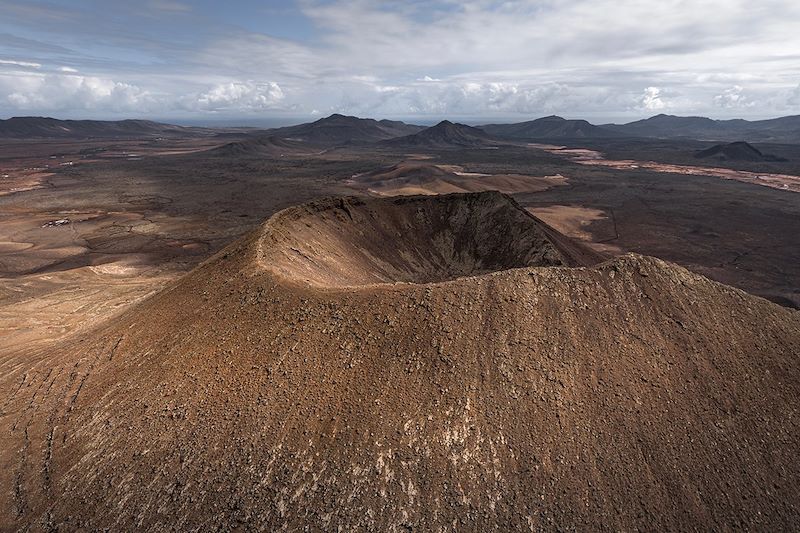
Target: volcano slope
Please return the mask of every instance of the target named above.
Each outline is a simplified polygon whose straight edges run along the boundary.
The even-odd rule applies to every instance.
[[[800,392],[800,314],[653,258],[629,255],[605,262],[563,239],[499,193],[417,197],[326,200],[284,210],[162,292],[56,353],[27,354],[25,361],[4,359],[2,445],[3,529],[293,529],[411,531],[554,529],[793,529],[800,521],[797,399]]]

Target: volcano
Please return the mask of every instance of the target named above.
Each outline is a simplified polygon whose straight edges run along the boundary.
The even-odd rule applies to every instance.
[[[696,153],[695,157],[701,159],[711,159],[721,161],[736,161],[759,162],[785,162],[786,160],[773,155],[765,154],[752,145],[746,142],[733,142],[735,143],[716,145]]]
[[[800,394],[800,314],[654,258],[630,254],[606,261],[531,217],[508,196],[489,192],[425,197],[325,199],[284,210],[171,286],[58,350],[25,353],[26,366],[4,357],[2,433],[2,529],[132,530],[333,529],[397,531],[468,530],[792,529],[800,520],[797,399]]]
[[[268,132],[270,136],[285,138],[313,143],[324,144],[368,143],[404,136],[415,133],[425,128],[396,121],[367,119],[337,114],[333,114],[329,116],[310,123],[273,129]]]
[[[453,148],[463,148],[496,146],[496,144],[488,134],[481,129],[445,120],[436,125],[414,134],[384,141],[380,143],[387,146],[415,148],[413,147],[442,149]]]
[[[435,283],[502,270],[538,266],[576,266],[587,262],[599,262],[600,258],[588,250],[581,249],[566,238],[550,239],[543,224],[508,198],[498,193],[461,195],[445,195],[430,199],[411,197],[407,199],[363,200],[352,198],[310,204],[283,213],[270,223],[261,260],[265,266],[289,280],[300,280],[313,286],[326,287],[352,287],[384,283]]]

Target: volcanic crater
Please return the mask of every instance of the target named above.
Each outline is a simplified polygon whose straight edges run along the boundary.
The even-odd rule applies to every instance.
[[[286,279],[318,287],[349,288],[389,283],[434,283],[517,268],[587,265],[601,260],[588,250],[577,251],[548,236],[544,224],[522,208],[510,197],[497,193],[472,194],[366,200],[354,197],[321,200],[282,211],[267,223],[261,243],[261,262],[268,269]]]

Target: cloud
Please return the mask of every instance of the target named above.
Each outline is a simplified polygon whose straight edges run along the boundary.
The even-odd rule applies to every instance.
[[[656,111],[665,109],[667,107],[666,103],[662,100],[662,91],[660,88],[651,86],[646,88],[643,93],[639,102],[641,108],[650,111]]]
[[[30,53],[60,53],[58,54],[70,53],[71,51],[60,45],[52,43],[46,43],[39,40],[29,39],[21,37],[8,33],[0,33],[0,47],[8,49],[11,48],[21,50]]]
[[[181,111],[198,112],[249,112],[282,109],[281,105],[285,98],[285,93],[276,82],[232,81],[218,84],[203,91],[178,95],[150,91],[139,86],[102,77],[80,75],[69,67],[61,67],[48,72],[0,72],[0,108],[10,109],[12,114],[23,112],[63,113],[88,112],[141,115],[152,113],[173,113]]]
[[[701,68],[719,59],[729,46],[741,46],[744,57],[763,54],[764,47],[774,52],[781,36],[795,41],[783,19],[791,13],[800,16],[800,9],[787,0],[776,2],[774,9],[754,11],[746,0],[696,0],[688,10],[677,0],[654,2],[638,0],[520,0],[513,2],[468,1],[462,2],[393,3],[377,1],[327,0],[304,2],[304,11],[321,29],[327,47],[344,60],[376,70],[428,67],[428,76],[439,66],[462,66],[475,70],[544,68],[549,69],[593,64],[601,60],[600,70],[611,63],[648,64],[655,60],[668,62],[668,68],[685,64],[678,58],[694,56],[702,60]],[[380,28],[380,31],[364,31],[364,28]]]
[[[787,103],[792,106],[796,106],[800,107],[800,85],[799,85],[791,91],[787,99]]]
[[[415,80],[409,83],[387,85],[379,82],[352,80],[337,91],[327,93],[326,108],[338,112],[362,115],[368,115],[377,112],[400,116],[424,115],[437,116],[465,116],[476,117],[483,114],[494,116],[514,114],[527,114],[548,113],[577,105],[581,98],[579,90],[574,90],[563,85],[549,83],[537,85],[531,85],[506,82],[486,82],[442,79],[435,82]]]
[[[0,97],[13,109],[21,111],[46,111],[99,110],[114,112],[139,112],[148,110],[155,102],[154,98],[146,91],[137,86],[96,77],[67,74],[40,74],[27,76],[19,75],[8,76],[0,74]]]
[[[471,82],[460,85],[449,86],[437,95],[443,112],[453,112],[461,114],[488,113],[500,114],[515,113],[529,114],[536,113],[542,113],[562,107],[570,94],[570,90],[565,86],[557,84],[546,84],[535,86],[526,86],[514,83],[502,82],[490,82],[482,83]]]
[[[39,69],[42,65],[39,63],[22,61],[10,60],[6,60],[0,59],[0,65],[5,65],[21,67],[26,68],[30,68]]]
[[[185,104],[191,109],[210,111],[234,110],[239,111],[252,111],[276,109],[286,96],[281,87],[275,82],[258,83],[253,81],[243,82],[233,81],[227,83],[219,84],[207,91],[195,96],[184,99]]]
[[[19,0],[0,0],[8,17],[0,21],[0,48],[13,55],[3,60],[40,65],[41,74],[81,75],[103,89],[71,88],[75,80],[49,79],[58,106],[70,100],[57,94],[60,88],[73,95],[77,110],[119,108],[126,101],[141,101],[144,110],[186,113],[203,112],[226,114],[295,110],[304,115],[314,110],[336,110],[383,116],[451,114],[492,117],[557,113],[572,116],[587,114],[636,117],[669,109],[670,113],[727,116],[781,113],[798,106],[795,92],[800,74],[799,1],[766,0],[755,7],[747,0],[693,0],[689,9],[685,0],[513,0],[445,0],[394,2],[387,0],[298,0],[296,6],[264,14],[262,6],[242,2],[235,6],[174,0],[146,0],[141,6],[110,1],[99,11],[79,2],[59,7]],[[46,90],[35,84],[30,95],[12,85],[0,94],[0,113],[12,113],[24,104],[30,111],[40,101],[44,111],[56,106],[36,96]],[[2,76],[20,76],[20,87],[28,85],[31,66],[0,64]],[[112,82],[115,91],[130,97],[101,95]],[[227,16],[226,10],[236,10],[236,17]]]
[[[722,108],[731,109],[751,108],[755,106],[756,102],[750,100],[744,93],[744,89],[740,86],[735,86],[725,90],[723,93],[715,95],[713,99],[714,105]]]

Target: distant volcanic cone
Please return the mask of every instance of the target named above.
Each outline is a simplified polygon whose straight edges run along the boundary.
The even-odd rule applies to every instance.
[[[507,195],[479,194],[373,199],[330,199],[287,209],[159,294],[57,353],[28,354],[40,363],[25,375],[4,375],[3,456],[3,529],[56,527],[87,530],[244,529],[422,531],[792,529],[800,519],[797,399],[800,395],[800,314],[653,258],[628,255],[595,266],[598,258],[526,214]]]
[[[445,120],[436,125],[413,134],[383,141],[379,144],[395,147],[409,147],[445,149],[450,148],[467,148],[497,146],[497,144],[488,134],[481,129]]]
[[[786,160],[773,155],[763,153],[755,147],[746,142],[735,142],[733,143],[716,145],[696,153],[695,157],[701,159],[713,159],[721,161],[736,161],[759,162],[785,162]]]

